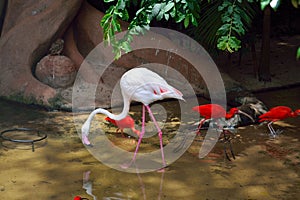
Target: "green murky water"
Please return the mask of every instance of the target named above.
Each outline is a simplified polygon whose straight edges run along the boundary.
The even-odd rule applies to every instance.
[[[198,158],[202,138],[198,135],[192,144],[184,154],[177,160],[169,165],[165,172],[133,173],[127,173],[110,168],[95,159],[82,144],[78,136],[72,113],[58,112],[50,112],[33,107],[25,106],[4,101],[0,101],[0,119],[1,131],[12,128],[26,127],[36,129],[48,135],[47,140],[35,144],[35,152],[31,152],[31,144],[16,144],[1,140],[0,153],[0,199],[39,199],[43,200],[52,199],[72,199],[77,195],[91,199],[134,199],[271,199],[297,199],[300,194],[300,125],[300,118],[288,119],[278,123],[273,127],[282,129],[283,133],[275,140],[270,140],[267,134],[267,129],[265,125],[258,125],[239,128],[233,140],[233,147],[237,158],[231,162],[225,159],[222,144],[218,143],[210,153],[203,159]],[[300,88],[276,91],[257,94],[257,97],[263,101],[270,107],[278,105],[286,105],[295,108],[299,108],[300,96]],[[122,138],[120,134],[115,133],[116,128],[107,125],[103,120],[104,116],[98,115],[94,121],[94,126],[104,129],[107,136],[113,144],[133,152],[137,141],[132,137]],[[178,126],[176,110],[172,110],[172,103],[165,103],[156,106],[157,112],[165,109],[168,113],[158,113],[157,117],[166,116],[171,120],[164,124],[164,142],[167,143],[172,137],[172,130]],[[141,151],[159,150],[159,142],[155,135],[144,140],[141,146]],[[140,106],[131,107],[131,114],[139,125]],[[74,117],[82,121],[86,119],[87,114],[79,114]],[[89,173],[89,180],[84,179]],[[88,194],[91,187],[92,195]],[[132,131],[126,129],[125,133]],[[149,122],[148,127],[152,128]]]

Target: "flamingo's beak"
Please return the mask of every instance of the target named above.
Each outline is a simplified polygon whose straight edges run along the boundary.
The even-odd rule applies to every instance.
[[[85,135],[87,134],[82,133],[82,140],[83,144],[88,146],[92,146],[92,145],[89,140],[87,136]]]

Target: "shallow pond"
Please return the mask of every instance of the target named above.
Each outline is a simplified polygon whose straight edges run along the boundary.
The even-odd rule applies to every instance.
[[[129,173],[110,168],[95,158],[81,142],[74,124],[74,119],[84,122],[88,114],[76,114],[73,119],[73,113],[59,112],[50,112],[33,107],[21,105],[0,100],[0,119],[1,131],[8,129],[24,127],[37,129],[42,133],[47,133],[48,139],[35,143],[35,149],[33,153],[31,144],[17,144],[1,140],[0,153],[0,198],[12,200],[37,199],[45,200],[50,199],[72,199],[77,195],[90,199],[210,199],[297,199],[300,194],[300,125],[300,118],[287,119],[277,123],[273,127],[282,129],[283,133],[274,140],[269,139],[266,125],[256,125],[239,128],[232,142],[236,160],[229,161],[224,157],[223,144],[218,143],[206,157],[199,159],[198,155],[202,140],[201,136],[196,136],[194,141],[184,154],[170,164],[164,172],[157,172],[139,173],[138,169],[133,173]],[[294,108],[299,108],[300,96],[300,88],[291,89],[255,94],[270,107],[278,105],[286,105]],[[127,150],[134,151],[137,140],[133,137],[123,137],[119,134],[115,133],[116,129],[104,122],[104,116],[100,115],[95,118],[94,126],[104,128],[106,137],[115,145]],[[141,151],[159,150],[159,143],[156,135],[145,139],[141,146]],[[164,125],[164,143],[168,143],[173,128],[179,125],[177,120],[172,120]],[[176,119],[176,113],[167,101],[160,104],[171,114],[167,114],[168,118]],[[131,113],[139,125],[140,106],[132,106]],[[125,133],[130,133],[131,130],[125,129]],[[156,110],[160,110],[159,104]],[[199,99],[200,103],[205,101]]]

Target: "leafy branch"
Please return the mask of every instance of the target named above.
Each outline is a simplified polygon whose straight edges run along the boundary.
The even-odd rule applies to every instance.
[[[242,16],[246,23],[246,24],[250,24],[251,22],[251,16],[247,15],[247,13],[242,8],[242,0],[236,0],[232,1],[228,0],[226,0],[218,7],[218,11],[222,13],[221,17],[222,25],[217,31],[217,36],[219,37],[217,43],[217,45],[218,49],[222,50],[226,50],[231,53],[238,50],[241,46],[241,42],[237,37],[237,36],[241,36],[245,34],[245,26],[242,20]]]
[[[155,19],[158,21],[164,20],[168,21],[172,17],[177,24],[183,22],[184,26],[187,27],[191,24],[197,27],[197,18],[199,18],[198,10],[200,10],[199,5],[197,0],[175,0],[171,1],[157,0],[144,0],[140,1],[139,10],[137,10],[136,14],[131,21],[129,25],[128,30],[122,39],[118,40],[115,38],[116,33],[121,32],[121,26],[119,20],[128,21],[129,17],[127,8],[130,7],[130,0],[103,0],[107,3],[115,2],[115,5],[110,6],[100,23],[103,29],[103,37],[105,44],[113,46],[113,53],[115,53],[115,58],[118,59],[121,55],[122,51],[129,52],[131,51],[130,43],[132,42],[134,35],[144,34],[146,30],[150,30],[150,23]],[[135,4],[139,1],[134,1]]]
[[[129,19],[129,15],[127,10],[126,7],[126,2],[128,5],[129,1],[122,0],[118,0],[116,4],[111,6],[110,7],[106,12],[106,13],[103,17],[100,23],[103,29],[103,39],[106,45],[112,45],[113,49],[113,53],[114,53],[116,58],[121,56],[121,50],[128,52],[130,51],[130,46],[126,45],[123,41],[119,40],[116,40],[116,36],[115,38],[116,33],[120,32],[122,31],[121,26],[119,19],[126,21]],[[115,1],[113,0],[104,0],[107,3]]]
[[[238,51],[241,46],[240,38],[244,35],[246,31],[250,26],[255,13],[254,5],[255,1],[260,3],[262,9],[269,4],[275,10],[279,5],[281,0],[225,0],[223,1],[213,0],[142,0],[103,0],[107,3],[111,3],[110,7],[106,12],[100,23],[103,29],[103,37],[105,44],[112,46],[117,60],[121,55],[122,51],[126,52],[130,52],[131,48],[130,44],[133,40],[133,36],[138,35],[143,35],[146,31],[150,29],[150,24],[153,20],[162,21],[168,21],[172,19],[176,23],[182,23],[186,29],[190,26],[196,27],[203,22],[208,26],[204,27],[202,26],[197,29],[203,29],[197,32],[207,32],[203,34],[209,37],[204,37],[205,43],[216,45],[218,49],[230,52]],[[127,32],[122,38],[117,40],[115,35],[122,31],[120,20],[126,21],[130,21]],[[133,7],[138,8],[134,16],[129,16],[128,9]],[[297,8],[299,4],[299,0],[291,0],[293,5]],[[209,11],[204,8],[200,9],[200,5],[211,5]],[[204,15],[200,15],[200,11],[204,12]],[[213,9],[216,5],[218,9]],[[209,22],[204,22],[204,19]],[[206,10],[208,14],[205,14]]]

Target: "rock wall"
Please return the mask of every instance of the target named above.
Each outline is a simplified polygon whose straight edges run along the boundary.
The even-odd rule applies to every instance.
[[[1,69],[0,78],[0,95],[20,102],[41,104],[47,106],[52,106],[50,101],[57,98],[57,90],[46,85],[37,80],[33,75],[32,71],[36,64],[47,52],[52,42],[63,34],[76,15],[81,5],[82,1],[64,0],[50,1],[52,0],[31,0],[25,1],[9,0],[0,40],[0,65]]]
[[[72,86],[63,88],[59,88],[55,79],[49,84],[49,79],[51,75],[54,77],[54,68],[57,74],[68,71],[72,73],[70,76],[74,78],[74,71],[79,70],[85,58],[98,44],[102,42],[103,33],[99,23],[104,14],[90,5],[84,0],[59,0],[55,1],[47,0],[31,0],[25,1],[9,0],[8,4],[1,37],[0,38],[0,95],[10,99],[25,103],[33,103],[50,107],[72,109]],[[175,69],[186,78],[193,87],[196,93],[209,98],[209,94],[207,90],[205,82],[201,76],[194,68],[191,63],[177,55],[164,51],[158,51],[155,49],[145,49],[129,53],[113,63],[99,80],[98,74],[94,67],[87,70],[81,71],[76,76],[81,78],[84,84],[79,88],[81,93],[88,98],[89,94],[84,87],[90,83],[100,83],[97,88],[96,97],[96,107],[109,107],[111,102],[111,96],[114,88],[123,73],[129,69],[147,63],[158,63],[168,65]],[[53,60],[61,59],[63,57],[52,58],[50,63],[48,54],[51,44],[59,38],[63,38],[64,41],[63,56],[70,58],[73,63],[65,70],[53,65]],[[238,91],[239,93],[245,89],[240,86],[229,77],[224,75],[228,91]],[[176,81],[176,76],[170,72],[167,74],[168,82]],[[44,65],[36,65],[44,57],[48,60]],[[161,40],[171,47],[173,44],[161,36]],[[122,29],[126,30],[129,24],[122,21]],[[101,57],[101,52],[95,56]],[[204,65],[210,64],[208,63],[201,63]],[[47,66],[53,69],[46,69]],[[83,106],[87,102],[82,102]],[[165,73],[162,69],[161,73]],[[34,74],[35,70],[38,74]],[[65,77],[69,77],[68,73]]]
[[[6,8],[7,0],[3,0],[1,1],[0,2],[0,37],[1,35],[3,25],[4,19]]]

